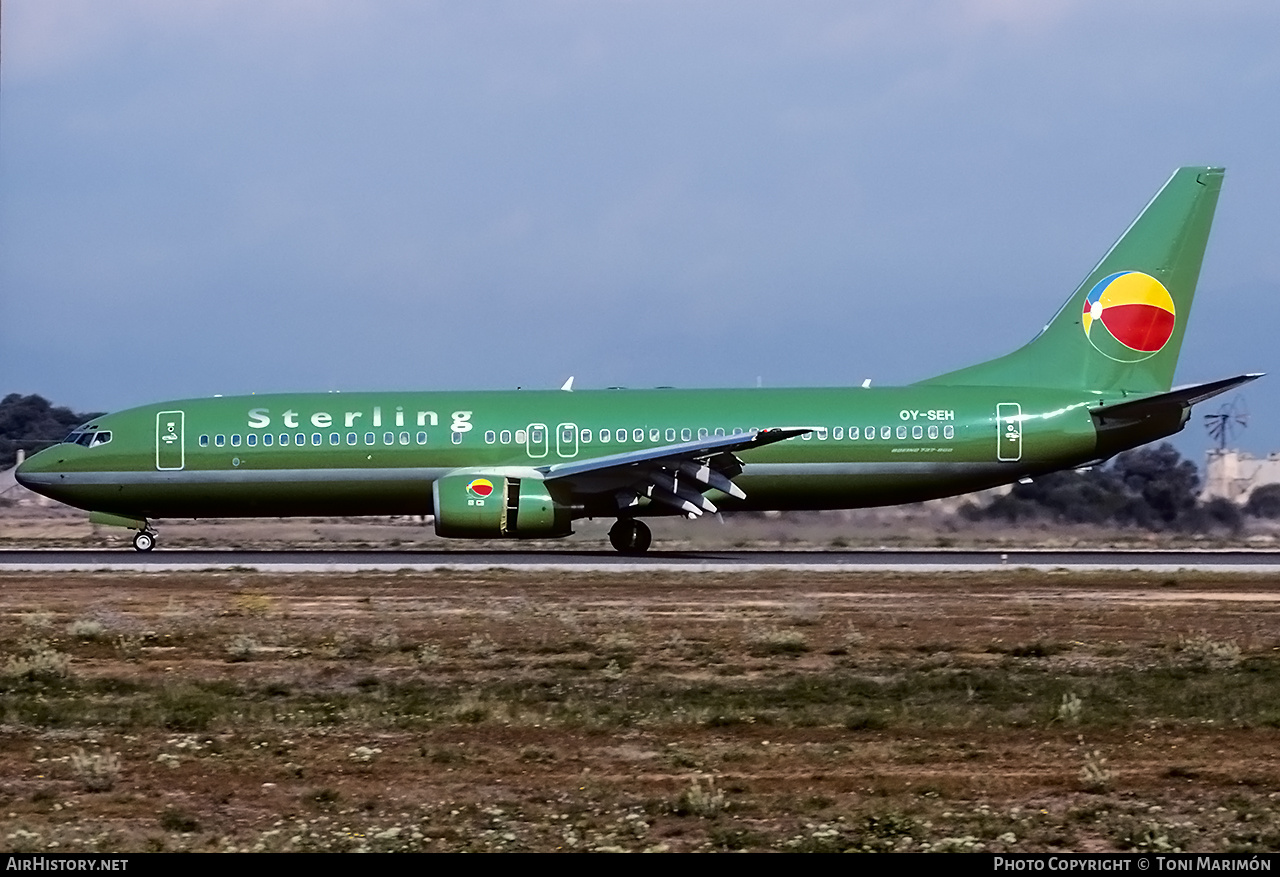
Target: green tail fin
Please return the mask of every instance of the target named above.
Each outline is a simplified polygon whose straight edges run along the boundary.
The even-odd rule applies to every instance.
[[[1143,393],[1164,392],[1170,390],[1224,173],[1221,167],[1183,167],[1174,174],[1036,338],[1011,354],[920,382],[926,385],[1022,386]]]

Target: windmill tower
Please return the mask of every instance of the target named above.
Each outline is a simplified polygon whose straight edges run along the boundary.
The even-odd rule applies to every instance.
[[[1222,404],[1215,413],[1204,415],[1204,424],[1213,444],[1207,453],[1205,483],[1200,499],[1224,498],[1243,503],[1253,482],[1252,473],[1242,472],[1243,454],[1232,447],[1248,424],[1249,414],[1242,396],[1237,395],[1231,402]]]

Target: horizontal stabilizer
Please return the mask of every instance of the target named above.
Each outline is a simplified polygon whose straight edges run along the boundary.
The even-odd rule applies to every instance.
[[[1090,411],[1096,420],[1115,420],[1134,421],[1187,409],[1196,404],[1261,377],[1263,373],[1252,373],[1199,384],[1181,386],[1166,392],[1127,401],[1103,405]]]

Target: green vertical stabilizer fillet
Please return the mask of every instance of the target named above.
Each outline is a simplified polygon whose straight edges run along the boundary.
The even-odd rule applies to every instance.
[[[1008,355],[923,381],[923,385],[960,386],[1015,386],[1148,394],[1170,390],[1224,173],[1221,167],[1184,167],[1177,171],[1071,296],[1054,318],[1034,340]],[[1092,293],[1109,279],[1126,272],[1140,272],[1162,284],[1172,305],[1172,329],[1157,350],[1133,350],[1096,325],[1086,333],[1086,307]]]

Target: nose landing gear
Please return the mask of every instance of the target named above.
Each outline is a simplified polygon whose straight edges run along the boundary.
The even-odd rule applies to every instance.
[[[628,555],[637,555],[645,553],[650,547],[652,537],[650,529],[642,522],[633,518],[620,518],[609,531],[609,538],[612,546],[620,553]]]

